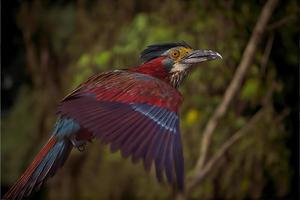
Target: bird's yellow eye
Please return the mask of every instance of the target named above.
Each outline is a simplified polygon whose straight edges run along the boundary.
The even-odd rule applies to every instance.
[[[170,54],[172,58],[177,58],[181,55],[180,54],[179,50],[173,50],[173,52],[172,50]]]

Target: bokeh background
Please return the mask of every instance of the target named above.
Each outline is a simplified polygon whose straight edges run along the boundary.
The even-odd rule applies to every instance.
[[[202,64],[191,75],[180,89],[186,99],[180,112],[187,180],[193,176],[193,170],[198,159],[203,129],[217,106],[222,100],[223,95],[235,72],[265,2],[261,0],[248,1],[240,0],[191,0],[187,1],[173,0],[125,0],[91,0],[68,1],[64,0],[40,0],[26,1],[14,0],[2,2],[2,34],[1,114],[1,196],[26,168],[47,138],[55,121],[55,109],[60,99],[81,82],[93,74],[108,70],[135,66],[140,63],[139,54],[148,44],[175,41],[185,41],[195,48],[218,50],[222,55],[224,60]],[[228,111],[214,132],[208,158],[212,157],[224,142],[238,130],[243,130],[255,113],[260,112],[259,119],[252,123],[245,136],[232,146],[195,189],[188,194],[187,199],[297,199],[298,189],[298,130],[298,100],[299,24],[299,2],[288,0],[279,2],[265,30],[262,41],[257,48],[253,62],[235,98]],[[122,160],[119,153],[111,154],[108,148],[95,141],[83,153],[74,150],[63,169],[46,183],[40,192],[34,194],[30,199],[113,199],[174,199],[174,192],[165,184],[157,184],[154,173],[146,174],[141,164],[131,165],[130,159]]]

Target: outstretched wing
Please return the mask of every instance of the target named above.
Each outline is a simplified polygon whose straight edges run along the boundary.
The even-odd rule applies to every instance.
[[[121,70],[116,70],[107,73],[103,73],[90,78],[88,81],[81,85],[61,102],[58,113],[64,116],[70,117],[76,121],[82,126],[92,132],[93,135],[105,143],[111,144],[111,150],[115,151],[120,149],[123,157],[131,156],[134,163],[142,158],[146,170],[150,170],[153,161],[155,164],[157,179],[162,182],[164,173],[169,183],[177,185],[178,189],[183,189],[184,174],[182,149],[180,136],[179,121],[177,113],[182,100],[181,94],[175,89],[163,81],[147,75]]]

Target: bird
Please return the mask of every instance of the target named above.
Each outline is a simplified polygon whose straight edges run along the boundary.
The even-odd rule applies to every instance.
[[[179,110],[184,98],[178,89],[188,75],[199,63],[223,58],[217,51],[194,49],[185,42],[169,42],[149,45],[141,52],[140,56],[142,63],[135,67],[121,69],[104,72],[91,76],[60,101],[56,112],[57,120],[47,142],[36,156],[33,161],[17,181],[8,191],[2,199],[21,199],[40,189],[44,182],[55,174],[64,164],[73,148],[83,151],[88,143],[97,138],[104,144],[109,144],[112,152],[120,151],[123,158],[131,157],[133,163],[142,160],[145,170],[149,171],[154,164],[156,177],[159,182],[166,180],[171,187],[180,192],[184,192],[184,161],[180,130]]]

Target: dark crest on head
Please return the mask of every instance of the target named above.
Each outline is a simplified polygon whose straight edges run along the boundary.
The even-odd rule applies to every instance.
[[[140,55],[140,58],[145,62],[146,62],[155,58],[161,56],[161,54],[170,49],[176,47],[180,46],[185,47],[191,48],[191,46],[184,42],[177,42],[173,43],[168,43],[156,44],[148,46]]]

